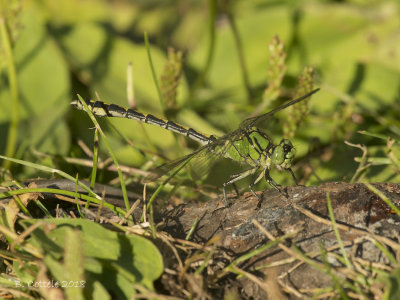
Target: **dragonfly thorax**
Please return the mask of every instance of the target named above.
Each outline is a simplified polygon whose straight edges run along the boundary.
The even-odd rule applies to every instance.
[[[272,153],[271,156],[271,160],[273,164],[279,168],[283,169],[287,169],[291,168],[293,159],[294,159],[296,152],[296,150],[290,140],[286,139],[282,139],[280,143],[274,148]]]

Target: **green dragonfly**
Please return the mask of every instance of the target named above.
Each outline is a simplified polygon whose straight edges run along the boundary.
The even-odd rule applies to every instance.
[[[226,187],[248,176],[253,175],[249,188],[253,195],[260,200],[256,208],[260,207],[262,200],[253,190],[253,186],[263,178],[272,186],[280,192],[279,186],[270,176],[270,170],[273,166],[280,170],[286,170],[291,173],[296,185],[298,185],[297,180],[291,168],[293,160],[295,156],[296,150],[290,140],[283,138],[279,144],[274,144],[271,138],[257,126],[264,122],[276,113],[305,99],[315,93],[320,89],[316,89],[308,93],[262,115],[245,119],[236,130],[223,136],[218,138],[213,135],[204,135],[191,128],[185,127],[172,121],[160,119],[150,114],[144,114],[129,108],[124,108],[114,104],[107,104],[101,101],[89,100],[85,100],[88,107],[93,114],[98,117],[115,117],[132,119],[149,124],[155,125],[180,134],[192,139],[204,145],[192,153],[173,161],[168,162],[154,169],[153,175],[149,177],[149,181],[153,181],[162,176],[167,175],[181,165],[188,162],[193,159],[199,159],[202,163],[198,165],[212,166],[218,160],[222,158],[227,158],[244,165],[248,165],[249,168],[241,172],[231,175],[229,179],[223,185],[223,194],[225,206],[228,206],[226,194]],[[83,104],[78,100],[74,100],[71,104],[79,110],[84,110]]]

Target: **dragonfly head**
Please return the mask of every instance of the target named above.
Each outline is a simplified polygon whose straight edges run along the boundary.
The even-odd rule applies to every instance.
[[[290,140],[286,139],[282,139],[280,143],[275,148],[271,156],[271,160],[273,164],[283,169],[289,169],[295,156],[296,150]]]

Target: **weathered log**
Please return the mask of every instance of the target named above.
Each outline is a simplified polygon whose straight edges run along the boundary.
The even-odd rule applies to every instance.
[[[283,296],[281,288],[295,297],[307,295],[301,291],[332,285],[330,276],[318,271],[309,264],[300,264],[297,268],[290,270],[298,261],[258,270],[260,266],[282,262],[294,255],[291,245],[294,245],[304,253],[321,253],[321,247],[340,254],[337,237],[336,239],[328,213],[327,198],[328,193],[331,200],[334,215],[347,255],[352,259],[385,265],[389,265],[389,261],[373,243],[377,241],[386,246],[391,252],[398,242],[400,227],[400,218],[383,200],[361,183],[352,184],[342,183],[327,183],[316,187],[287,187],[287,197],[272,189],[267,190],[262,194],[263,202],[260,209],[256,210],[258,200],[249,193],[237,199],[230,199],[232,205],[228,208],[221,208],[221,199],[213,199],[205,203],[190,203],[164,211],[165,225],[164,230],[174,236],[183,238],[193,224],[195,217],[200,218],[193,240],[204,243],[218,235],[218,246],[231,253],[232,258],[239,256],[261,246],[269,241],[286,235],[291,236],[281,243],[241,264],[241,269],[253,271],[264,284],[264,290],[257,284],[247,279],[242,279],[241,288],[245,298],[265,299],[267,293],[271,299],[278,295]],[[372,185],[383,192],[396,206],[400,208],[400,184],[377,183]],[[328,261],[331,266],[340,268],[342,264],[330,257]],[[269,233],[269,237],[255,226],[257,222]],[[315,261],[323,263],[322,256],[315,256]]]

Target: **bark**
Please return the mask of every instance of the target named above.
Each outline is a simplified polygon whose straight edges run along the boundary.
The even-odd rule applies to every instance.
[[[218,236],[218,245],[230,253],[232,257],[237,257],[259,247],[267,242],[285,235],[291,236],[279,244],[241,264],[240,269],[252,271],[265,285],[261,286],[247,279],[242,279],[241,286],[244,298],[264,299],[269,295],[269,299],[276,299],[276,295],[283,297],[282,290],[288,293],[295,298],[307,296],[306,290],[332,285],[331,278],[328,274],[318,271],[309,264],[301,264],[296,268],[289,270],[299,261],[256,271],[258,267],[280,262],[295,255],[292,249],[294,245],[304,253],[319,253],[323,247],[341,255],[328,213],[327,197],[329,193],[337,226],[350,261],[363,260],[371,264],[390,265],[390,260],[373,244],[377,240],[393,254],[397,249],[391,248],[397,246],[400,229],[400,218],[383,200],[368,189],[364,184],[328,183],[315,187],[287,187],[287,197],[272,189],[264,191],[261,209],[256,210],[258,200],[249,193],[233,201],[229,208],[221,208],[220,199],[213,199],[203,204],[193,203],[187,204],[164,211],[165,231],[183,238],[193,224],[193,220],[197,217],[200,221],[195,232],[194,241],[206,242]],[[396,206],[400,208],[400,184],[377,183],[372,185],[383,192]],[[332,266],[340,268],[342,264],[330,257],[327,262]],[[255,219],[267,232],[263,232],[254,223]],[[323,258],[319,255],[314,258],[323,265]]]

